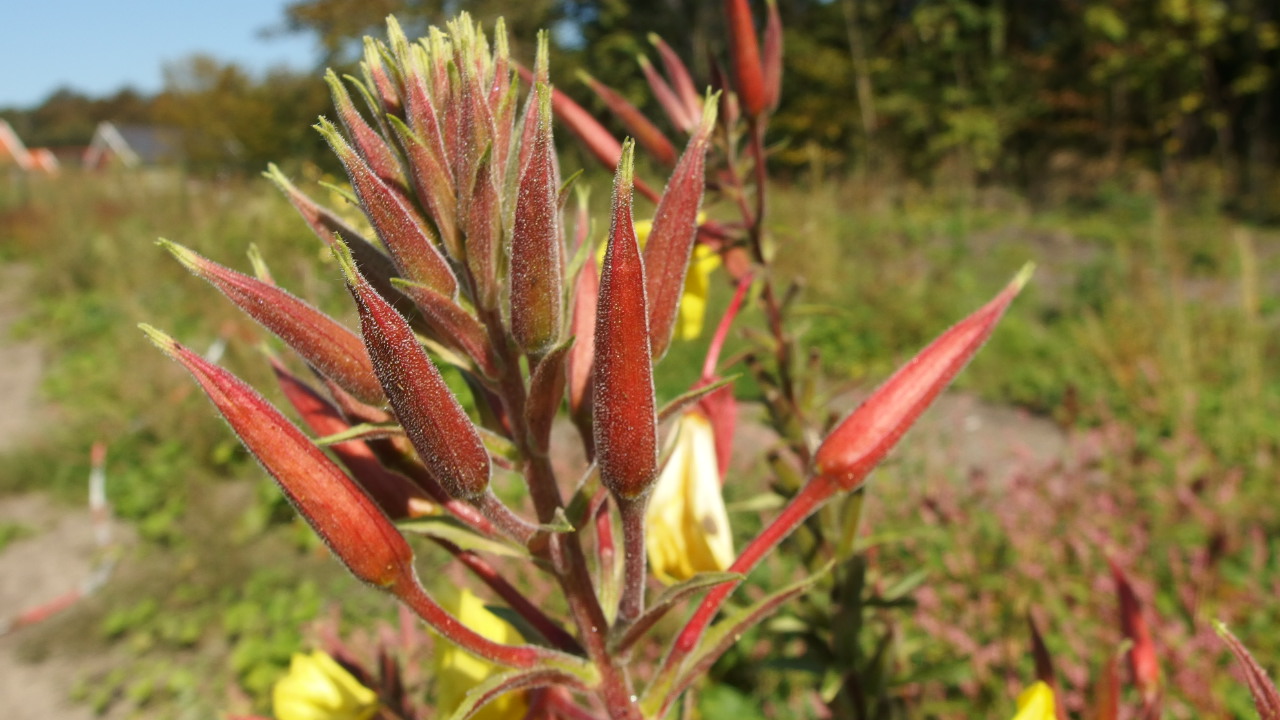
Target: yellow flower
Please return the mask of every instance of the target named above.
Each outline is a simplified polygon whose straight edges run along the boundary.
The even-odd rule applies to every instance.
[[[1055,699],[1052,689],[1044,682],[1038,681],[1022,692],[1017,699],[1017,705],[1018,711],[1012,720],[1055,720]]]
[[[437,644],[435,659],[435,675],[436,703],[440,717],[446,717],[461,704],[467,692],[481,682],[503,669],[498,666],[479,658],[456,646],[441,639]],[[516,629],[486,609],[481,599],[464,588],[451,598],[449,586],[441,592],[441,604],[454,613],[461,623],[487,638],[500,643],[518,643],[523,641]],[[470,717],[480,720],[518,720],[524,717],[528,707],[523,692],[512,692],[500,696]]]
[[[675,336],[682,340],[693,340],[699,337],[703,329],[712,272],[722,264],[719,254],[705,245],[695,244],[693,250],[679,306],[675,329]],[[653,224],[652,220],[641,220],[634,223],[637,240],[641,248],[645,246]],[[598,264],[602,263],[606,248],[601,244],[596,259]],[[698,213],[697,222],[702,224],[706,219],[705,213]]]
[[[721,491],[713,430],[710,421],[699,411],[684,413],[678,420],[668,444],[669,458],[654,487],[646,515],[646,540],[650,566],[657,577],[667,584],[683,580],[699,572],[724,570],[733,562],[734,554],[730,527]]]
[[[329,655],[317,650],[308,655],[297,653],[293,655],[288,673],[273,687],[273,710],[277,720],[369,720],[378,708],[377,696],[372,690],[362,685]]]

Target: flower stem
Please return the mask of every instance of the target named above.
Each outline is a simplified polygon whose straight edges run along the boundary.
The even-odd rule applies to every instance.
[[[634,622],[644,611],[647,571],[646,543],[645,538],[645,517],[649,495],[647,493],[638,498],[630,499],[616,498],[623,531],[624,570],[623,588],[618,613],[618,622],[625,625]]]

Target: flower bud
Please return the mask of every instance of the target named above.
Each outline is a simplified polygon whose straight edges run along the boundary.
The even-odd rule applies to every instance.
[[[596,327],[593,387],[593,435],[602,483],[619,498],[626,500],[639,498],[649,491],[655,479],[657,462],[656,413],[646,305],[644,269],[634,229],[631,207],[634,144],[629,140],[623,147],[623,153],[614,182],[613,212],[608,245],[601,274]]]
[[[550,349],[559,339],[562,313],[561,302],[563,279],[563,244],[558,197],[559,187],[551,123],[550,87],[540,82],[536,87],[536,107],[530,117],[536,124],[527,161],[521,171],[510,246],[510,293],[512,333],[521,349],[528,354],[540,354]]]
[[[276,481],[287,498],[337,557],[357,578],[376,587],[387,588],[414,578],[412,551],[401,534],[363,490],[272,405],[228,371],[214,365],[156,329],[143,324],[142,328],[160,349],[186,367],[247,448]]]
[[[691,117],[688,110],[676,93],[645,56],[639,55],[637,60],[655,98],[666,114],[668,118],[675,127],[684,132],[689,132],[697,125],[697,121]]]
[[[713,95],[706,100],[701,123],[680,159],[658,205],[650,234],[643,253],[646,276],[652,357],[660,360],[669,346],[697,232],[698,216],[705,185],[705,158],[709,136],[715,122],[716,99]]]
[[[830,433],[815,453],[815,465],[819,475],[846,490],[855,488],[897,443],[919,416],[973,356],[990,335],[1001,316],[1028,279],[1031,269],[1029,265],[996,297],[977,311],[949,329],[900,369]]]
[[[692,132],[699,122],[703,101],[703,93],[696,87],[691,74],[686,65],[669,45],[656,34],[650,34],[648,38],[650,42],[658,51],[667,76],[670,80],[679,101],[683,106],[689,122],[681,128],[687,132]]]
[[[578,77],[593,90],[611,112],[618,118],[639,144],[660,163],[667,166],[673,166],[678,158],[675,147],[662,131],[637,108],[618,93],[586,72],[579,70]]]
[[[429,235],[425,224],[391,187],[381,180],[364,160],[354,152],[334,126],[322,117],[316,127],[326,139],[345,167],[353,187],[369,220],[403,276],[407,279],[430,286],[452,297],[457,293],[457,281],[435,242]]]
[[[780,99],[782,71],[783,31],[777,0],[766,0],[767,16],[764,38],[762,64],[766,106],[770,111],[776,108]]]
[[[753,117],[759,116],[768,105],[756,31],[748,0],[725,0],[725,13],[730,49],[730,56],[735,82],[734,88],[747,114]]]
[[[359,273],[350,255],[340,249],[335,253],[358,307],[363,337],[376,373],[398,419],[422,461],[452,497],[466,499],[482,496],[489,484],[490,466],[488,454],[472,422],[445,383],[439,372],[418,341],[407,321],[369,285]]]
[[[370,496],[391,519],[408,518],[431,504],[424,495],[408,478],[385,469],[371,448],[363,441],[353,440],[332,445],[330,449]],[[352,426],[334,405],[289,371],[273,357],[272,366],[279,385],[285,396],[306,425],[316,435],[322,437],[348,431]]]
[[[173,242],[162,240],[158,243],[173,254],[186,268],[213,285],[247,314],[285,342],[317,370],[363,401],[380,404],[384,398],[368,355],[359,336],[317,309],[282,289],[225,267]]]
[[[399,194],[408,189],[399,159],[383,137],[370,127],[356,108],[346,88],[339,77],[331,70],[326,70],[325,81],[329,84],[334,103],[339,119],[371,173],[383,182],[396,189]],[[349,81],[363,91],[358,82],[348,76]]]

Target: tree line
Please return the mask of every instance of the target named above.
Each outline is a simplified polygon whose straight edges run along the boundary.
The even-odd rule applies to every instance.
[[[942,166],[963,167],[978,180],[1029,183],[1065,152],[1109,167],[1141,166],[1173,181],[1188,164],[1207,164],[1218,171],[1228,196],[1257,196],[1260,189],[1274,186],[1280,152],[1280,4],[1270,0],[776,0],[785,25],[786,85],[770,138],[778,165],[819,172],[860,168],[928,177]],[[322,64],[351,71],[360,58],[362,35],[382,33],[384,16],[394,13],[411,32],[442,21],[462,6],[484,21],[504,15],[519,57],[530,56],[535,29],[551,28],[557,84],[589,106],[599,107],[574,72],[582,67],[660,119],[635,57],[657,58],[647,36],[654,32],[678,51],[704,82],[714,77],[724,42],[719,3],[691,0],[632,3],[614,0],[301,0],[286,6],[281,30],[312,35],[324,52]],[[195,169],[238,167],[253,169],[285,156],[322,159],[324,148],[308,125],[329,106],[324,86],[313,73],[276,72],[259,78],[236,66],[197,56],[168,68],[165,90],[152,98],[126,92],[99,100],[59,91],[36,109],[0,111],[32,145],[83,143],[97,118],[148,121],[182,128],[188,140],[188,160]]]

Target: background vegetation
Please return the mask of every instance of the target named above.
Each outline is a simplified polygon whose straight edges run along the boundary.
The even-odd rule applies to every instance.
[[[867,623],[835,660],[879,670],[885,704],[867,717],[1008,716],[1014,692],[1033,676],[1023,613],[1034,610],[1059,666],[1069,707],[1078,711],[1119,637],[1104,554],[1131,571],[1156,625],[1171,717],[1236,717],[1249,706],[1206,622],[1224,618],[1264,661],[1278,656],[1280,520],[1273,501],[1279,419],[1280,232],[1275,231],[1280,130],[1280,12],[1271,3],[1146,0],[1109,3],[844,0],[779,2],[786,27],[788,84],[770,143],[783,181],[773,192],[772,225],[784,271],[803,281],[804,343],[817,349],[826,394],[873,384],[945,326],[982,302],[1027,258],[1040,264],[1038,276],[959,384],[964,391],[1055,420],[1070,437],[1066,459],[1055,465],[1018,467],[1007,477],[960,477],[946,464],[895,462],[879,472],[866,499],[865,575],[857,593],[807,598],[809,605],[842,604]],[[309,125],[329,107],[324,85],[312,75],[257,77],[209,58],[193,58],[171,69],[163,94],[93,99],[59,91],[36,109],[0,111],[32,146],[83,143],[98,119],[171,125],[185,131],[187,167],[155,173],[5,179],[0,188],[0,259],[36,268],[22,335],[44,342],[53,358],[43,389],[61,416],[42,441],[0,460],[0,492],[51,490],[78,501],[91,440],[110,443],[110,500],[142,537],[75,639],[49,633],[34,640],[121,654],[120,670],[74,680],[80,696],[101,708],[140,708],[157,716],[256,706],[329,598],[340,599],[346,623],[367,629],[391,611],[330,564],[176,366],[151,349],[134,325],[145,319],[197,346],[229,338],[227,364],[263,388],[271,383],[255,348],[262,333],[150,243],[163,235],[236,268],[254,242],[281,284],[342,315],[347,305],[336,272],[287,203],[255,174],[269,161],[283,162],[312,193],[330,165]],[[517,39],[548,25],[561,48],[552,78],[588,104],[571,71],[581,66],[643,101],[632,55],[651,52],[641,29],[657,31],[708,77],[706,58],[721,38],[715,4],[670,0],[658,14],[621,2],[493,2],[467,4],[477,14],[504,13]],[[706,717],[803,717],[833,658],[797,653],[784,616],[718,665],[702,703]],[[408,27],[443,19],[446,2],[312,0],[291,5],[285,25],[317,36],[335,66],[354,60],[358,38],[394,11]],[[678,348],[662,370],[695,374],[701,347]],[[782,663],[758,663],[763,647],[784,648]]]

